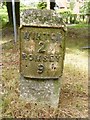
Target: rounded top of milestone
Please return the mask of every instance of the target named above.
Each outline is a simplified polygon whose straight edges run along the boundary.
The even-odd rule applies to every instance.
[[[20,22],[20,26],[27,25],[25,26],[31,25],[40,26],[44,26],[57,27],[61,27],[65,29],[66,28],[65,23],[64,23],[62,18],[58,12],[57,14],[54,10],[50,10],[42,9],[44,10],[34,9],[26,9],[28,10],[24,10],[21,14]]]

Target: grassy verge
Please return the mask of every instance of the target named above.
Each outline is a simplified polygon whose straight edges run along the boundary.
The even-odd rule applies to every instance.
[[[3,116],[7,118],[7,117],[11,118],[12,117],[20,118],[24,117],[33,118],[43,118],[41,117],[48,118],[54,118],[58,117],[70,118],[74,118],[79,117],[84,118],[88,116],[87,113],[88,104],[87,94],[88,90],[87,86],[88,82],[87,77],[87,70],[86,72],[87,65],[87,61],[82,54],[78,54],[78,56],[74,51],[71,55],[71,52],[66,53],[65,58],[65,63],[63,75],[62,89],[61,94],[60,101],[60,106],[57,110],[53,108],[49,107],[48,109],[44,108],[37,107],[37,104],[32,104],[31,102],[27,102],[20,98],[19,95],[19,90],[18,88],[20,76],[19,75],[19,52],[19,44],[15,45],[14,45],[12,41],[11,43],[7,43],[3,45],[3,62],[4,62],[2,74],[3,82],[3,88],[5,92],[3,102]]]
[[[80,24],[75,24],[67,25],[69,29],[70,28],[83,28],[90,27],[90,25],[85,23],[78,23]]]
[[[84,118],[88,117],[88,99],[87,94],[88,90],[87,86],[88,82],[88,77],[87,66],[88,68],[87,61],[87,56],[86,51],[82,50],[81,48],[86,45],[87,45],[87,25],[83,26],[84,25],[77,25],[75,26],[68,26],[68,31],[66,41],[66,48],[65,63],[63,75],[62,90],[60,100],[60,107],[56,110],[52,109],[54,108],[49,107],[48,110],[44,108],[42,109],[31,103],[24,101],[23,100],[19,98],[19,90],[18,88],[20,76],[19,75],[19,56],[20,58],[19,52],[20,54],[19,48],[19,44],[16,45],[12,43],[14,42],[9,42],[5,44],[3,44],[3,52],[2,56],[3,62],[2,73],[3,89],[4,91],[2,108],[3,110],[3,116],[7,118],[21,118],[25,117],[30,118],[37,118],[41,117],[48,118],[57,118],[55,117],[64,118]],[[12,36],[12,32],[10,33],[11,30],[5,28],[3,32],[4,33],[3,40],[9,41],[10,40],[14,41],[13,40]],[[3,9],[2,12],[3,14]]]
[[[88,117],[88,73],[87,69],[88,67],[88,63],[86,51],[82,51],[81,48],[83,46],[87,43],[87,27],[83,28],[85,29],[77,28],[79,29],[69,27],[68,30],[68,32],[66,40],[66,51],[64,64],[64,68],[62,80],[62,86],[60,100],[60,107],[56,110],[50,107],[48,109],[44,108],[42,109],[36,105],[34,105],[30,102],[27,102],[19,98],[19,88],[18,90],[20,76],[19,75],[19,56],[20,58],[19,52],[20,54],[19,47],[19,43],[15,44],[12,43],[14,42],[9,42],[5,44],[3,44],[3,67],[2,72],[3,84],[3,88],[5,92],[3,98],[3,102],[2,106],[3,110],[3,116],[7,118],[7,117],[10,118],[21,118],[26,117],[31,118],[37,118],[41,117],[48,118],[57,118],[55,117],[64,118],[84,118]],[[10,34],[10,30],[8,34],[8,29],[4,29],[7,34],[5,35],[7,36],[3,36],[3,39],[11,39],[13,40],[12,36]]]
[[[67,52],[71,53],[69,52],[79,54],[85,53],[83,54],[87,55],[88,49],[83,49],[83,47],[88,46],[88,25],[86,24],[79,24],[77,25],[67,26],[68,30],[67,32],[66,43]]]

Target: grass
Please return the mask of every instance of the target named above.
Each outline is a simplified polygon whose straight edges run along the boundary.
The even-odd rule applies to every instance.
[[[66,25],[70,28],[82,28],[89,27],[90,25],[85,23],[80,23],[78,24]]]
[[[88,40],[87,37],[87,32],[88,34],[87,28],[88,26],[84,24],[77,24],[79,25],[68,26],[68,31],[66,41],[66,51],[64,64],[64,68],[62,80],[62,87],[60,97],[60,106],[58,109],[54,109],[50,107],[48,109],[44,108],[42,109],[35,104],[30,103],[23,100],[19,98],[19,91],[18,87],[19,83],[19,61],[19,43],[15,44],[13,43],[13,32],[9,32],[12,31],[11,28],[7,27],[3,29],[3,34],[4,32],[3,38],[3,42],[4,40],[7,41],[12,40],[11,42],[4,43],[2,46],[3,50],[2,59],[3,59],[2,76],[3,88],[5,93],[3,96],[3,104],[1,105],[3,109],[3,116],[7,118],[24,118],[22,117],[35,118],[42,117],[42,116],[46,118],[57,118],[55,117],[64,118],[84,118],[88,117],[88,73],[87,68],[88,70],[88,64],[87,59],[88,57],[87,50],[82,50],[81,48],[86,45]],[[5,21],[4,19],[3,24],[4,26],[6,22],[6,12],[4,15],[4,9],[0,10],[0,17],[5,17]],[[13,61],[13,65],[12,63]]]
[[[42,117],[42,116],[46,118],[57,118],[55,117],[64,118],[80,118],[78,117],[84,118],[88,117],[88,97],[87,99],[88,93],[88,86],[87,88],[88,82],[88,74],[87,69],[88,65],[87,60],[87,56],[86,51],[83,51],[79,48],[87,43],[87,37],[84,37],[84,39],[82,39],[83,37],[83,32],[87,35],[86,28],[83,29],[83,31],[81,31],[81,27],[80,29],[79,27],[77,32],[75,27],[71,28],[69,26],[68,30],[68,34],[69,33],[66,40],[66,51],[64,64],[64,68],[62,80],[62,87],[60,99],[60,107],[57,109],[56,109],[49,107],[48,109],[44,108],[43,109],[39,107],[35,104],[33,104],[29,102],[24,101],[23,99],[19,98],[19,91],[18,87],[19,83],[19,62],[18,64],[19,58],[19,46],[18,41],[16,45],[13,44],[13,42],[9,42],[5,44],[3,44],[3,62],[5,62],[5,64],[3,66],[2,73],[3,83],[3,87],[5,91],[5,93],[3,97],[3,116],[7,118],[17,117],[20,118],[26,117],[31,118],[31,117],[34,118]],[[10,35],[12,40],[13,40],[12,36],[7,32],[6,36],[3,36],[3,39],[11,38],[9,37]],[[17,64],[13,64],[10,62],[17,62]],[[6,28],[5,31],[8,31],[9,28]],[[15,51],[14,54],[13,53],[12,55],[13,51]]]
[[[86,50],[83,49],[83,47],[88,46],[88,25],[86,24],[77,24],[79,25],[75,25],[67,26],[67,28],[68,28],[66,40],[67,52],[71,53],[70,52],[72,53],[81,54],[87,55],[88,51],[88,49]]]

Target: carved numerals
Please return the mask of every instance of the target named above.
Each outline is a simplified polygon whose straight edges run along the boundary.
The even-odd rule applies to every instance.
[[[23,32],[23,36],[22,34],[24,40],[23,41],[23,52],[21,56],[23,61],[25,64],[26,70],[28,70],[30,66],[31,68],[34,67],[35,69],[35,73],[33,74],[40,76],[38,75],[45,76],[48,72],[49,70],[53,71],[57,71],[59,69],[57,69],[58,67],[57,66],[60,61],[60,60],[62,57],[62,41],[63,37],[62,37],[61,33],[57,32],[53,33],[55,32],[50,33],[45,31],[46,32],[32,31],[27,30]],[[34,65],[35,63],[35,67]]]
[[[44,53],[45,51],[45,45],[43,41],[40,41],[39,43],[39,47],[38,52],[40,53]]]
[[[40,53],[44,53],[45,51],[45,45],[43,41],[40,41],[39,43],[39,47],[38,52]],[[37,73],[38,72],[40,74],[42,74],[44,71],[44,65],[43,64],[39,64],[38,67]]]
[[[24,38],[25,40],[29,40],[30,38],[30,33],[29,32],[25,32],[24,34]]]
[[[44,71],[44,65],[43,64],[39,64],[38,67],[37,73],[38,72],[40,74],[42,74]]]

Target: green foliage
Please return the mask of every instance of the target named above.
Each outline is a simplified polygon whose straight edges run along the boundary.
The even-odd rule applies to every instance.
[[[84,4],[80,9],[80,13],[86,14],[90,14],[90,0],[88,0],[88,1],[84,3]]]
[[[90,0],[89,0],[88,4],[87,13],[90,14]]]
[[[87,19],[85,18],[85,14],[81,14],[77,15],[79,14],[74,14],[72,10],[68,9],[67,10],[63,9],[60,9],[55,12],[59,13],[65,22],[66,23],[77,24],[81,22],[83,23],[87,23]]]
[[[68,26],[68,28],[78,29],[82,29],[83,28],[84,29],[89,27],[89,25],[84,23],[78,23],[80,24],[71,25],[73,26]],[[85,34],[85,31],[84,32]],[[86,32],[87,32],[87,31],[86,30]]]
[[[69,17],[72,13],[70,9],[67,10],[63,9],[60,9],[56,11],[61,15],[64,20],[67,20],[64,22],[68,23],[68,15]]]
[[[45,2],[39,2],[37,6],[38,9],[45,9],[47,7],[47,3]]]
[[[1,24],[0,22],[1,26],[0,27],[3,27],[8,21],[8,15],[7,11],[6,6],[3,6],[3,8],[0,8],[0,20]]]
[[[72,11],[75,5],[75,0],[71,0],[70,3],[70,8]]]
[[[88,16],[88,22],[90,25],[90,0],[87,0],[87,3],[86,1],[82,7],[81,6],[81,11],[80,12],[84,14],[87,14]]]
[[[60,13],[63,18],[67,18],[69,14],[70,16],[72,13],[70,9],[66,10],[64,9],[60,9],[56,11],[59,13]]]
[[[4,8],[6,6],[6,2],[0,2],[0,8]]]
[[[67,10],[61,9],[57,11],[59,14],[60,12],[60,14],[65,22],[68,23],[70,21],[71,24],[74,24],[75,22],[75,24],[79,22],[77,21],[76,17],[77,19],[77,14],[73,14],[71,10],[69,9]]]

